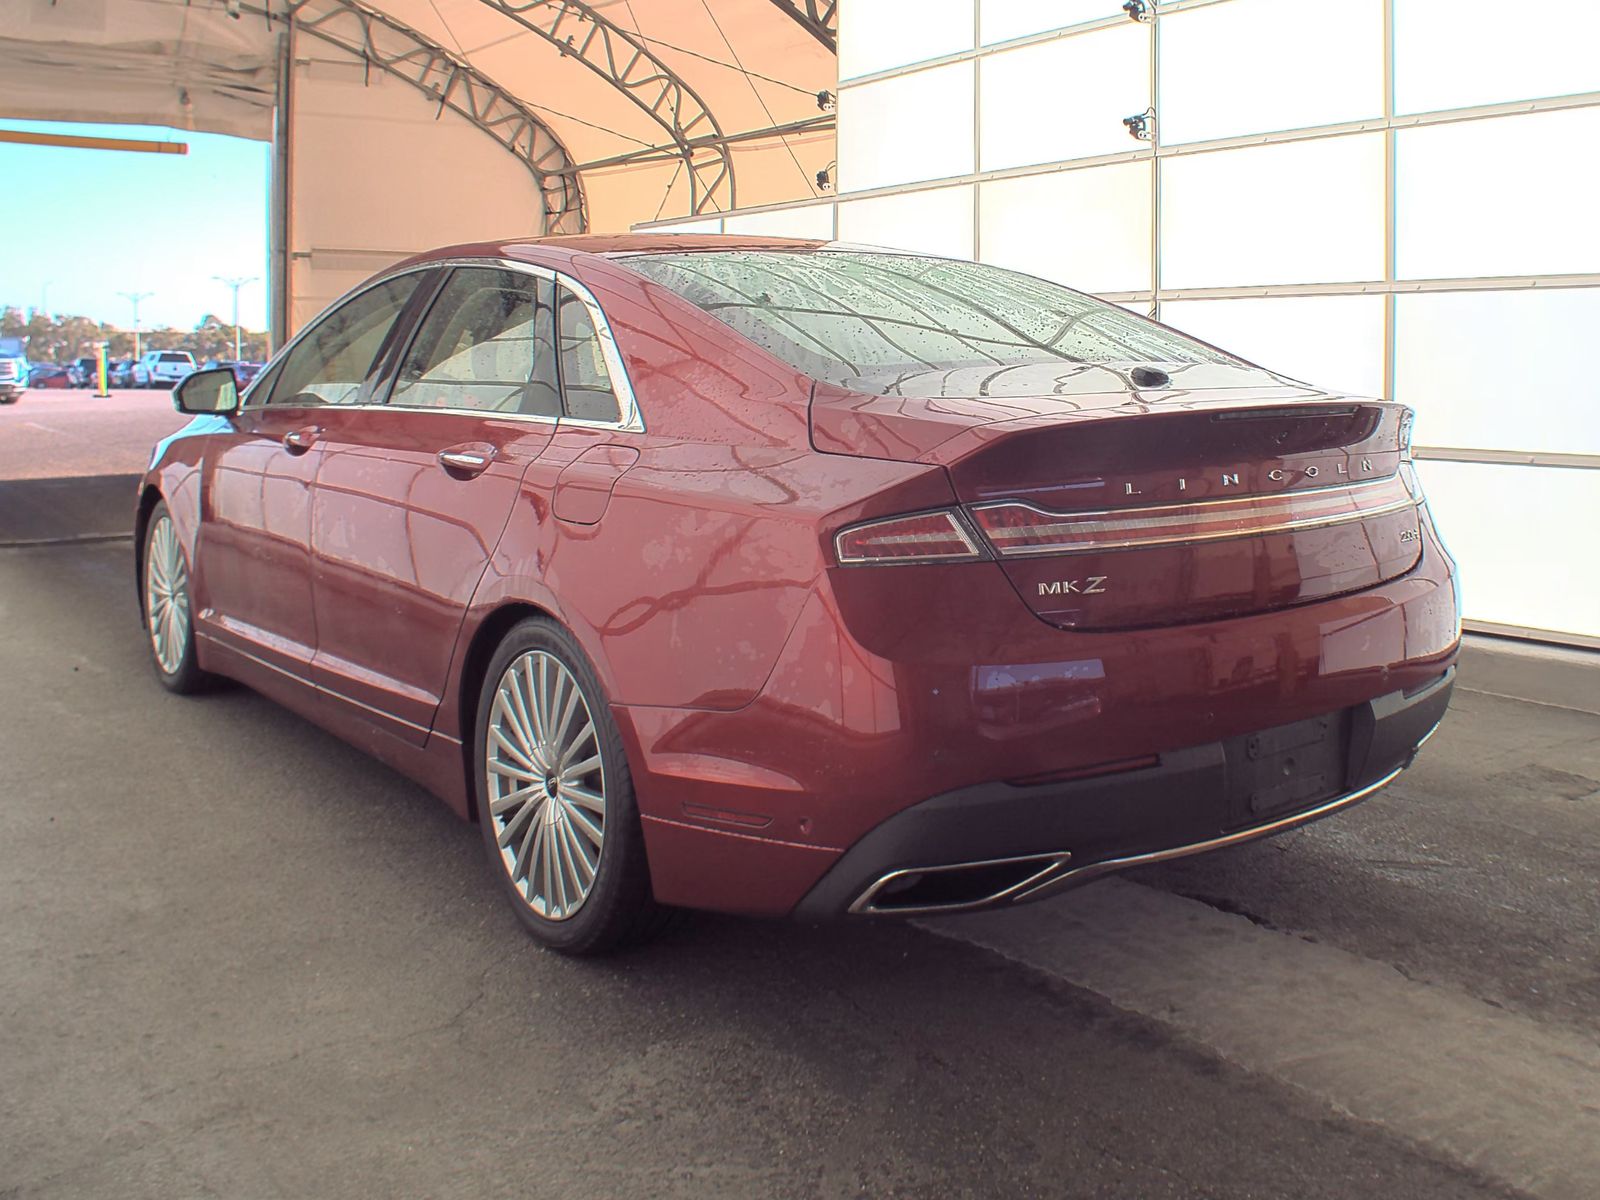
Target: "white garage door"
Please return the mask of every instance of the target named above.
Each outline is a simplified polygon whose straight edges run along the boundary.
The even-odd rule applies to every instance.
[[[1128,16],[1119,0],[847,0],[841,7],[837,201],[678,226],[827,236],[974,257],[1097,291],[1299,379],[1397,399],[1416,408],[1418,457],[1439,523],[1462,565],[1468,622],[1482,629],[1600,645],[1600,222],[1594,215],[1600,180],[1600,2],[1549,7],[1504,0],[1176,0]],[[1142,114],[1148,139],[1133,138],[1124,120]]]

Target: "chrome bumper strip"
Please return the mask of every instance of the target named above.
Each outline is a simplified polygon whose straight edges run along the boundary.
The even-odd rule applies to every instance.
[[[1253,826],[1213,839],[1141,854],[1087,864],[1040,881],[1009,898],[1014,902],[1040,898],[1055,891],[1087,882],[1097,877],[1135,867],[1153,864],[1238,845],[1289,830],[1352,806],[1385,787],[1401,774],[1405,768],[1401,767],[1375,782],[1355,791],[1335,798],[1315,807],[1261,825]]]
[[[1062,851],[1000,859],[897,869],[878,877],[848,908],[850,915],[932,916],[975,911],[1038,899],[1112,873],[1234,846],[1283,832],[1351,807],[1391,783],[1406,769],[1402,766],[1375,782],[1308,809],[1212,839],[1069,868],[1072,852]],[[880,907],[872,903],[886,886],[908,875],[923,875],[1032,862],[1042,862],[1042,868],[1013,884],[981,899],[949,904]]]

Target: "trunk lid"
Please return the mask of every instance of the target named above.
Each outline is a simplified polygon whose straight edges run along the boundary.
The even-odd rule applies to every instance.
[[[1421,551],[1415,481],[1400,465],[1410,413],[1401,405],[1316,391],[1254,368],[1223,363],[1169,368],[1170,386],[1133,388],[1130,367],[1048,368],[1050,380],[1019,378],[1033,368],[1012,368],[1002,390],[981,391],[968,380],[965,395],[863,395],[819,384],[812,405],[813,442],[820,451],[938,464],[946,469],[969,524],[980,532],[1024,602],[1042,619],[1067,629],[1114,629],[1202,621],[1261,612],[1371,587],[1412,569]]]

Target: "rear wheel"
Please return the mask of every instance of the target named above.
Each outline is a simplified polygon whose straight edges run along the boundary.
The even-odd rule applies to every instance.
[[[204,689],[211,678],[198,668],[195,651],[189,581],[190,572],[179,536],[165,502],[158,502],[151,513],[143,547],[143,571],[145,622],[158,679],[170,690],[184,695]]]
[[[664,913],[653,901],[641,829],[629,769],[604,692],[588,660],[569,633],[547,618],[531,618],[511,629],[491,661],[480,693],[475,733],[477,812],[486,850],[499,884],[527,931],[545,946],[572,955],[596,955],[651,935],[660,927]]]

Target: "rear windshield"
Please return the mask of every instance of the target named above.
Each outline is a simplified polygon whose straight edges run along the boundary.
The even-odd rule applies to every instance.
[[[182,353],[164,352],[159,357],[159,361],[165,363],[182,363],[187,364],[192,361],[190,356],[186,353]]]
[[[1113,305],[1040,279],[984,264],[884,252],[831,250],[814,252],[706,251],[630,256],[626,266],[670,288],[803,373],[850,389],[897,392],[919,376],[946,375],[967,368],[1001,369],[1056,364],[1161,363],[1165,364],[1236,363],[1235,359]]]

